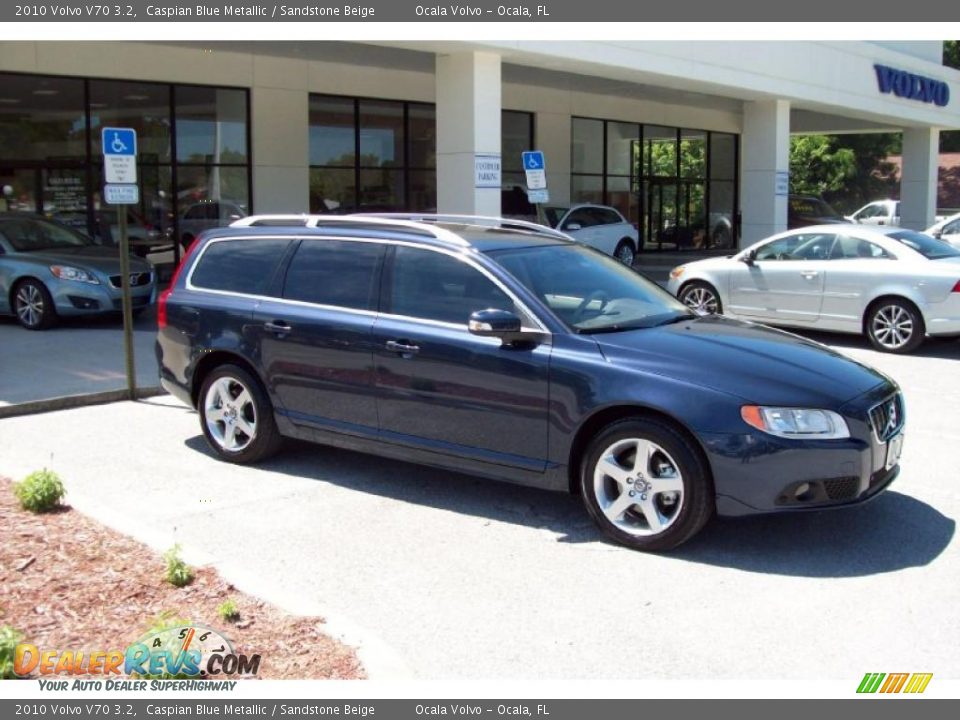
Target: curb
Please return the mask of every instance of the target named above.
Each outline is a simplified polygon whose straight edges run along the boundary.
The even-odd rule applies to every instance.
[[[131,400],[129,390],[115,390],[89,394],[65,396],[4,406],[0,407],[0,419],[12,417],[50,412],[75,408]],[[158,386],[137,388],[135,392],[135,399],[139,400],[167,394],[165,390]]]

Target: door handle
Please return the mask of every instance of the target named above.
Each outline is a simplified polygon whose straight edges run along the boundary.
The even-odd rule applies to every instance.
[[[819,275],[819,271],[801,271],[801,276],[807,279],[814,279]]]
[[[386,342],[385,346],[388,351],[409,356],[418,353],[420,349],[419,346],[391,340]]]
[[[279,334],[287,334],[292,331],[292,327],[284,321],[269,321],[264,323],[264,327],[267,331]]]

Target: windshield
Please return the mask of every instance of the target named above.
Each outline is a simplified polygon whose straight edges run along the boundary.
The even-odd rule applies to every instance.
[[[75,248],[87,246],[91,243],[85,236],[65,226],[37,218],[2,218],[0,222],[0,232],[17,252],[25,252]]]
[[[613,258],[579,245],[555,245],[490,251],[489,255],[541,300],[571,329],[580,333],[609,332],[654,326],[696,317],[688,308],[658,286]]]
[[[951,257],[960,257],[960,251],[945,241],[939,240],[923,233],[912,231],[898,231],[887,235],[919,253],[925,257],[932,260]]]

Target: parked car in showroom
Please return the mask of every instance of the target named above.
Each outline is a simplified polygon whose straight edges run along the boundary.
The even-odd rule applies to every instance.
[[[69,227],[39,216],[22,213],[0,213],[0,313],[14,315],[22,326],[33,331],[51,328],[60,317],[88,315],[121,311],[121,290],[120,259],[116,249],[95,245],[90,238]],[[150,263],[131,257],[130,262],[130,280],[134,312],[140,312],[154,301],[155,279]]]
[[[225,226],[248,215],[245,210],[236,203],[225,200],[206,200],[188,205],[182,209],[179,220],[179,232],[181,245],[185,251],[197,236],[202,232],[209,229]]]
[[[790,194],[788,198],[788,228],[792,229],[809,226],[847,222],[841,214],[821,198],[814,196]]]
[[[960,213],[957,213],[938,221],[933,225],[925,230],[924,232],[935,238],[940,239],[950,244],[955,247],[960,248]]]
[[[131,252],[140,257],[145,257],[151,253],[171,249],[170,241],[158,230],[133,209],[127,209],[127,233]],[[117,209],[112,207],[98,210],[94,213],[95,230],[93,240],[97,244],[115,248],[119,246],[119,226]],[[49,218],[87,235],[88,218],[86,210],[68,210],[54,212]],[[105,225],[108,231],[102,231]]]
[[[611,255],[627,265],[633,265],[638,246],[639,231],[622,216],[618,210],[608,206],[588,204],[577,204],[572,206],[552,205],[545,205],[543,209],[544,217],[551,228],[557,229],[569,235],[577,241]]]
[[[781,326],[866,335],[876,350],[905,354],[916,349],[927,336],[951,337],[960,335],[960,250],[918,231],[847,224],[815,226],[773,235],[730,257],[708,259],[679,266],[671,271],[668,289],[686,305],[701,314],[722,314]]]
[[[904,401],[895,382],[873,369],[796,335],[719,316],[700,316],[633,269],[545,227],[520,221],[454,216],[377,217],[372,216],[256,216],[200,236],[159,303],[156,350],[162,386],[199,412],[200,427],[212,451],[228,462],[251,463],[268,458],[288,436],[540,488],[578,493],[600,530],[616,541],[641,550],[669,550],[694,536],[712,516],[799,511],[856,504],[877,496],[898,474],[904,423]]]

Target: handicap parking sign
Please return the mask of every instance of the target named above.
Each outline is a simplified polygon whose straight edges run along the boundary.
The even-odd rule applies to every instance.
[[[524,170],[533,171],[545,169],[544,155],[542,151],[522,151],[522,157]]]
[[[135,184],[137,180],[137,166],[136,162],[137,146],[136,130],[129,128],[103,127],[101,135],[104,164],[104,179],[107,184]]]
[[[102,129],[102,146],[104,155],[126,155],[135,156],[137,153],[136,142],[136,133],[134,129],[130,128],[118,128],[106,127]]]

